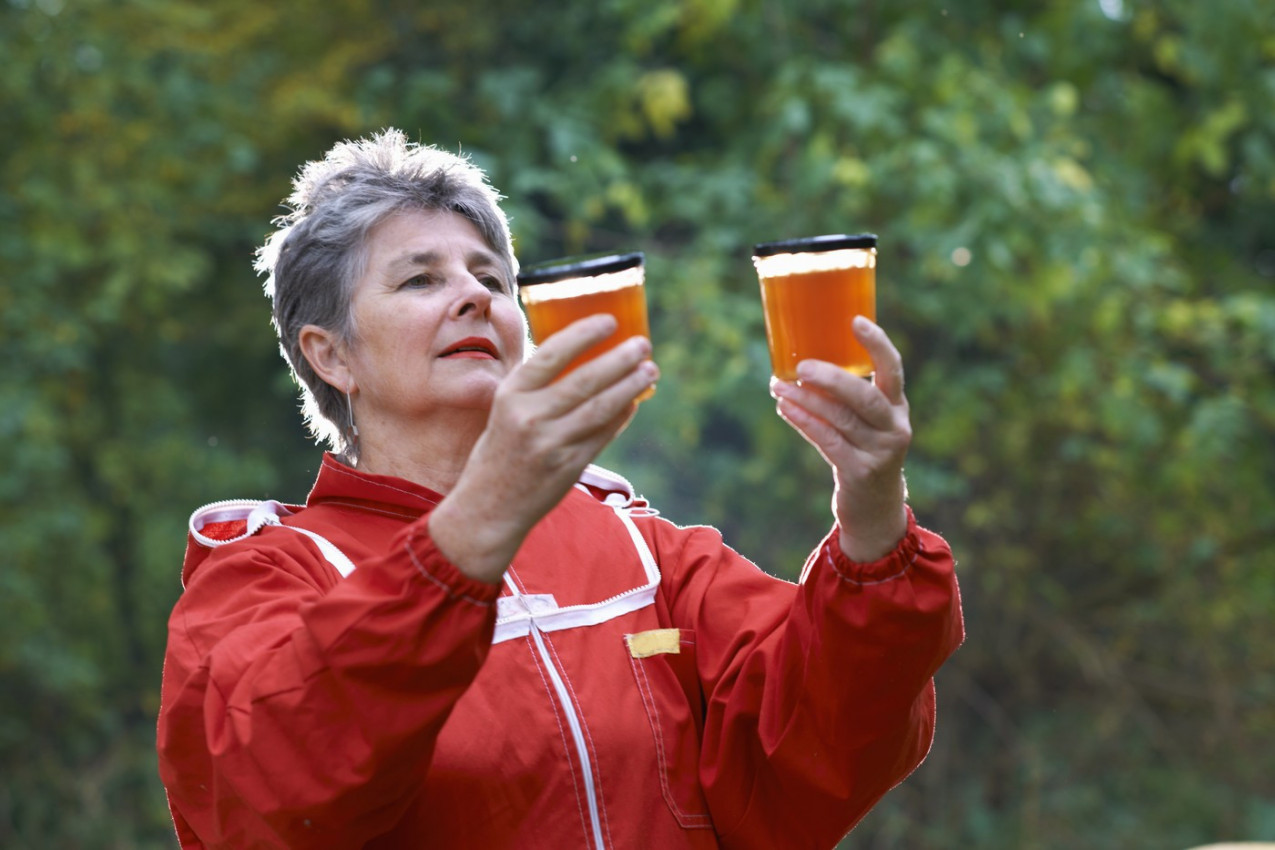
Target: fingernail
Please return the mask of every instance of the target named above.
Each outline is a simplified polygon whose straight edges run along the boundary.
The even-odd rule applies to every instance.
[[[872,322],[862,315],[857,315],[853,320],[853,325],[855,329],[861,332],[866,332],[871,328]]]

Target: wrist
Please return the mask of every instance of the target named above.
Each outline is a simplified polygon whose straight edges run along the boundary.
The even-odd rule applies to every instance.
[[[889,555],[906,536],[909,524],[909,515],[905,504],[900,503],[897,510],[877,520],[865,517],[848,524],[841,524],[838,544],[843,554],[850,560],[857,563],[871,563]]]
[[[505,570],[513,559],[524,535],[506,522],[488,517],[481,505],[469,505],[462,491],[452,491],[431,513],[428,520],[430,535],[438,551],[462,573],[472,578],[492,584],[500,584]]]
[[[897,475],[869,486],[850,487],[838,477],[834,506],[840,531],[838,543],[843,553],[853,561],[860,563],[875,561],[890,553],[906,535],[909,523],[906,480],[900,470]]]

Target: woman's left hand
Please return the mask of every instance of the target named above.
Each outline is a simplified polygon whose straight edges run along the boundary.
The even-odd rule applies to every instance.
[[[798,384],[772,379],[771,388],[780,415],[819,451],[834,470],[835,483],[833,510],[841,530],[839,543],[844,554],[856,562],[870,562],[888,554],[904,536],[907,526],[903,464],[912,436],[908,403],[904,394],[904,373],[900,354],[880,327],[863,317],[856,317],[852,326],[855,336],[869,352],[875,372],[875,382],[864,380],[831,363],[807,359],[798,365]]]

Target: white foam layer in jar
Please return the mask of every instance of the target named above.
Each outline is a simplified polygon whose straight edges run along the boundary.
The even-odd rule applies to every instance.
[[[639,266],[615,272],[598,275],[564,279],[564,280],[521,287],[520,294],[523,303],[530,304],[619,290],[629,287],[644,284],[644,268]]]
[[[849,268],[874,268],[876,260],[876,248],[849,248],[822,252],[803,252],[779,254],[762,257],[753,256],[753,261],[759,277],[765,278],[814,273]]]

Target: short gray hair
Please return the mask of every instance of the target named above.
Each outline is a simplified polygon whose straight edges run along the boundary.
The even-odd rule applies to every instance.
[[[505,267],[511,292],[518,269],[507,219],[499,205],[501,197],[488,182],[483,171],[463,156],[409,142],[400,130],[388,129],[364,139],[338,143],[320,160],[305,163],[295,179],[293,192],[284,204],[291,212],[273,220],[277,227],[256,254],[255,268],[268,277],[264,288],[272,300],[274,324],[282,352],[302,390],[303,413],[307,427],[316,440],[325,440],[335,452],[349,454],[354,448],[343,424],[348,414],[343,391],[329,385],[316,374],[300,350],[299,332],[310,323],[333,332],[344,342],[353,342],[355,333],[352,311],[353,287],[365,269],[367,233],[387,217],[403,210],[452,211],[470,220]]]

